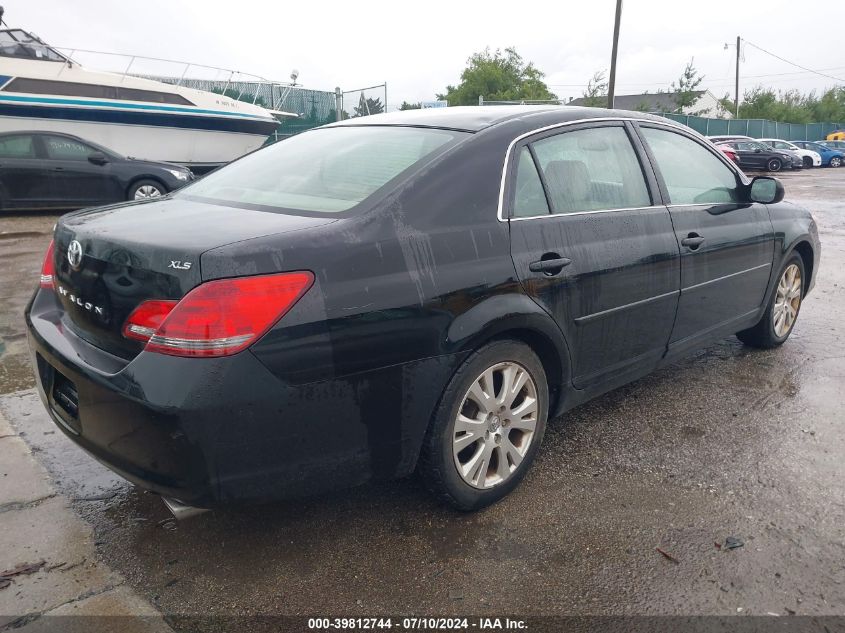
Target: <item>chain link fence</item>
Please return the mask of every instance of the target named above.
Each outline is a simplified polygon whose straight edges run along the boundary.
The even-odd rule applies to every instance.
[[[280,116],[280,126],[268,139],[268,143],[338,120],[382,113],[387,111],[387,83],[345,91],[338,88],[334,91],[313,90],[288,84],[257,79],[253,80],[209,79],[148,75],[137,75],[133,75],[165,83],[211,92],[258,105],[272,111],[288,113],[295,116]]]

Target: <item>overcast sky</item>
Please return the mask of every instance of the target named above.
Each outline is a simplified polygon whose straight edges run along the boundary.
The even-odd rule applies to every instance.
[[[564,98],[580,96],[592,73],[609,67],[615,0],[571,2],[425,0],[381,2],[376,0],[364,2],[219,0],[1,0],[8,25],[33,31],[54,45],[177,59],[251,72],[272,79],[286,80],[293,68],[299,69],[299,82],[310,88],[332,90],[338,85],[346,90],[387,81],[389,104],[432,99],[448,85],[456,83],[469,55],[482,49],[512,46],[544,72],[552,91]],[[719,96],[733,92],[734,44],[737,35],[786,59],[838,78],[845,78],[845,53],[839,35],[845,28],[845,3],[839,0],[806,2],[714,0],[693,3],[680,0],[625,0],[623,11],[616,94],[631,94],[668,88],[691,57],[705,78],[703,85]],[[759,83],[781,89],[819,90],[837,83],[834,79],[808,73],[746,45],[741,70],[741,92]]]

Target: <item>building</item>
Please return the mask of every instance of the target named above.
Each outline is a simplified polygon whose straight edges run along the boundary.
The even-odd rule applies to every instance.
[[[615,95],[615,109],[649,112],[674,112],[677,107],[673,93],[646,93],[630,95]],[[683,114],[715,118],[732,118],[732,114],[720,106],[718,98],[708,90],[693,91],[697,98],[693,105],[682,110]],[[586,105],[584,97],[570,100],[567,105]]]

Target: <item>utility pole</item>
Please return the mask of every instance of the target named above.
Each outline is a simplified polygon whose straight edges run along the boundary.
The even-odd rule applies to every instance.
[[[613,38],[612,53],[608,89],[608,108],[614,108],[615,87],[618,44],[622,6],[622,0],[617,0],[616,5],[615,21]]]
[[[340,87],[336,87],[335,90],[336,117],[336,121],[342,121],[343,95]]]
[[[740,36],[737,36],[736,41],[736,61],[735,84],[735,118],[739,118],[739,79],[740,57],[741,40]]]

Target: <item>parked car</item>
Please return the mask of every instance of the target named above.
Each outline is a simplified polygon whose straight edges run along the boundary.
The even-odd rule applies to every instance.
[[[106,148],[75,136],[53,132],[24,131],[0,134],[0,211],[57,209],[65,210],[135,199],[159,197],[191,181],[194,177],[188,169],[172,164],[137,160],[122,156]]]
[[[833,140],[829,141],[818,141],[819,144],[832,149],[843,151],[845,151],[845,141],[841,140]]]
[[[794,144],[801,148],[817,152],[821,157],[823,166],[836,167],[842,166],[845,161],[845,151],[831,148],[816,142],[804,141],[794,141]]]
[[[796,155],[788,153],[782,150],[776,150],[762,143],[752,140],[735,140],[737,141],[719,142],[718,146],[724,145],[731,148],[737,155],[740,167],[747,170],[763,170],[774,172],[792,168],[796,161],[803,160]]]
[[[845,141],[845,130],[836,130],[826,136],[826,140],[831,141]]]
[[[759,139],[759,142],[763,143],[777,150],[782,150],[791,152],[800,156],[803,162],[803,167],[808,168],[821,166],[822,162],[820,154],[811,150],[801,148],[791,142],[780,139]]]
[[[717,144],[723,142],[727,141],[746,140],[754,140],[752,137],[744,135],[713,135],[705,137],[712,142]]]
[[[729,146],[725,144],[718,144],[717,146],[719,150],[723,152],[726,156],[736,164],[739,164],[739,159],[735,151]]]
[[[41,399],[58,427],[78,445],[129,480],[189,506],[209,508],[236,500],[267,500],[418,473],[440,498],[466,511],[500,499],[518,484],[539,450],[548,419],[733,333],[751,347],[775,348],[786,341],[818,273],[820,244],[810,212],[784,202],[781,182],[766,175],[750,179],[701,135],[658,116],[565,106],[501,106],[417,110],[350,119],[299,134],[245,156],[168,197],[70,213],[59,219],[25,318]]]

